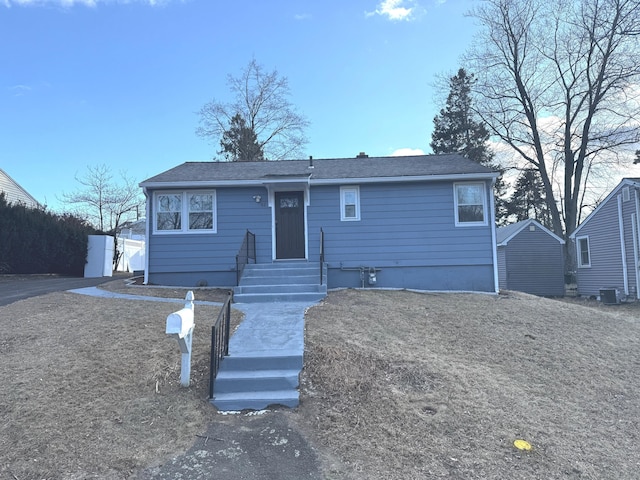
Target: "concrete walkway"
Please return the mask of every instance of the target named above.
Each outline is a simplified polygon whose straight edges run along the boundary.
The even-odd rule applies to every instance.
[[[76,289],[68,290],[68,292],[73,293],[90,296],[104,298],[112,298],[142,301],[150,301],[183,304],[185,303],[185,299],[157,297],[139,295],[125,294],[107,291],[96,287],[85,287]],[[223,303],[206,301],[200,301],[196,300],[194,304],[207,305],[222,306]]]
[[[275,478],[286,480],[312,479],[317,480],[324,478],[316,450],[288,423],[286,411],[271,411],[267,410],[258,415],[220,415],[217,420],[209,424],[205,434],[198,437],[188,451],[158,466],[137,471],[135,477],[144,480],[187,478],[195,480],[214,478],[221,475],[227,480],[265,480]],[[304,355],[304,314],[313,303],[293,302],[289,303],[259,303],[233,304],[233,308],[240,310],[245,314],[245,318],[231,338],[229,346],[230,355],[238,357],[254,357],[280,355]],[[73,293],[104,298],[115,298],[128,300],[166,302],[182,304],[185,300],[115,293],[92,287],[67,290]],[[195,304],[221,306],[223,303],[200,301]]]

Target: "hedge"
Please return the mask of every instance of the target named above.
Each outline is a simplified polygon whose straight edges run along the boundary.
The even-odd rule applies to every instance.
[[[47,273],[82,276],[87,257],[88,243],[88,235],[99,233],[92,227],[82,220],[70,214],[58,215],[39,209],[29,208],[21,204],[11,204],[7,202],[4,193],[0,193],[0,273],[26,274]]]

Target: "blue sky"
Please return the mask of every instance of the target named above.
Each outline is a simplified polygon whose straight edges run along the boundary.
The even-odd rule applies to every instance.
[[[391,155],[402,149],[419,149],[428,153],[434,116],[443,105],[434,86],[438,75],[452,75],[460,65],[460,57],[473,39],[474,20],[465,16],[475,0],[235,0],[0,0],[0,167],[38,200],[57,212],[62,210],[61,196],[80,187],[73,177],[85,174],[87,166],[109,165],[115,174],[124,171],[138,182],[187,161],[206,161],[213,157],[218,146],[196,136],[197,111],[211,99],[230,100],[226,74],[237,75],[253,57],[268,70],[276,69],[289,80],[292,102],[310,121],[306,154],[319,158],[352,157],[362,150],[371,155]]]

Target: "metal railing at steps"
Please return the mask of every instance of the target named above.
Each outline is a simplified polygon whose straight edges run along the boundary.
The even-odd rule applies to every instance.
[[[246,265],[252,260],[255,265],[256,261],[256,253],[255,234],[247,230],[242,244],[236,256],[236,285],[239,285],[242,274]]]
[[[209,395],[212,400],[214,391],[214,382],[220,367],[220,363],[225,356],[228,356],[229,350],[230,327],[232,292],[229,292],[228,297],[219,313],[215,323],[212,327],[211,336],[210,367],[209,390]]]
[[[322,228],[320,230],[320,284],[322,287],[323,283],[323,278],[324,256],[324,232]]]

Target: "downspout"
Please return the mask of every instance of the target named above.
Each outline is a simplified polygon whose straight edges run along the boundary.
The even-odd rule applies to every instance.
[[[640,240],[640,222],[638,221],[640,218],[640,199],[638,194],[638,190],[634,187],[633,192],[634,192],[636,216],[636,224],[633,232],[634,242]],[[636,279],[636,299],[640,299],[640,252],[634,252],[636,253],[634,258],[635,264],[634,266]],[[640,251],[640,244],[639,249]]]
[[[150,202],[150,198],[146,187],[143,187],[143,192],[146,198],[145,205],[146,214],[145,231],[145,260],[144,277],[143,281],[144,285],[148,285],[149,265],[149,254],[150,232],[150,223],[151,219],[150,214],[151,207]]]
[[[628,273],[627,268],[626,253],[626,249],[624,237],[624,227],[622,209],[622,199],[621,195],[617,195],[618,207],[618,217],[619,225],[620,243],[622,255],[622,263],[623,273],[624,289],[625,295],[628,296],[629,294]]]
[[[633,243],[634,253],[635,275],[636,286],[635,288],[636,292],[635,293],[637,299],[638,293],[638,267],[637,269],[638,261],[638,242],[636,234],[637,230],[637,215],[635,212],[631,217],[632,221]]]
[[[493,178],[491,182],[490,189],[490,209],[492,221],[491,224],[493,258],[494,280],[494,289],[495,293],[499,293],[499,278],[498,273],[497,250],[496,225],[495,210],[495,200],[494,189],[496,178]]]

